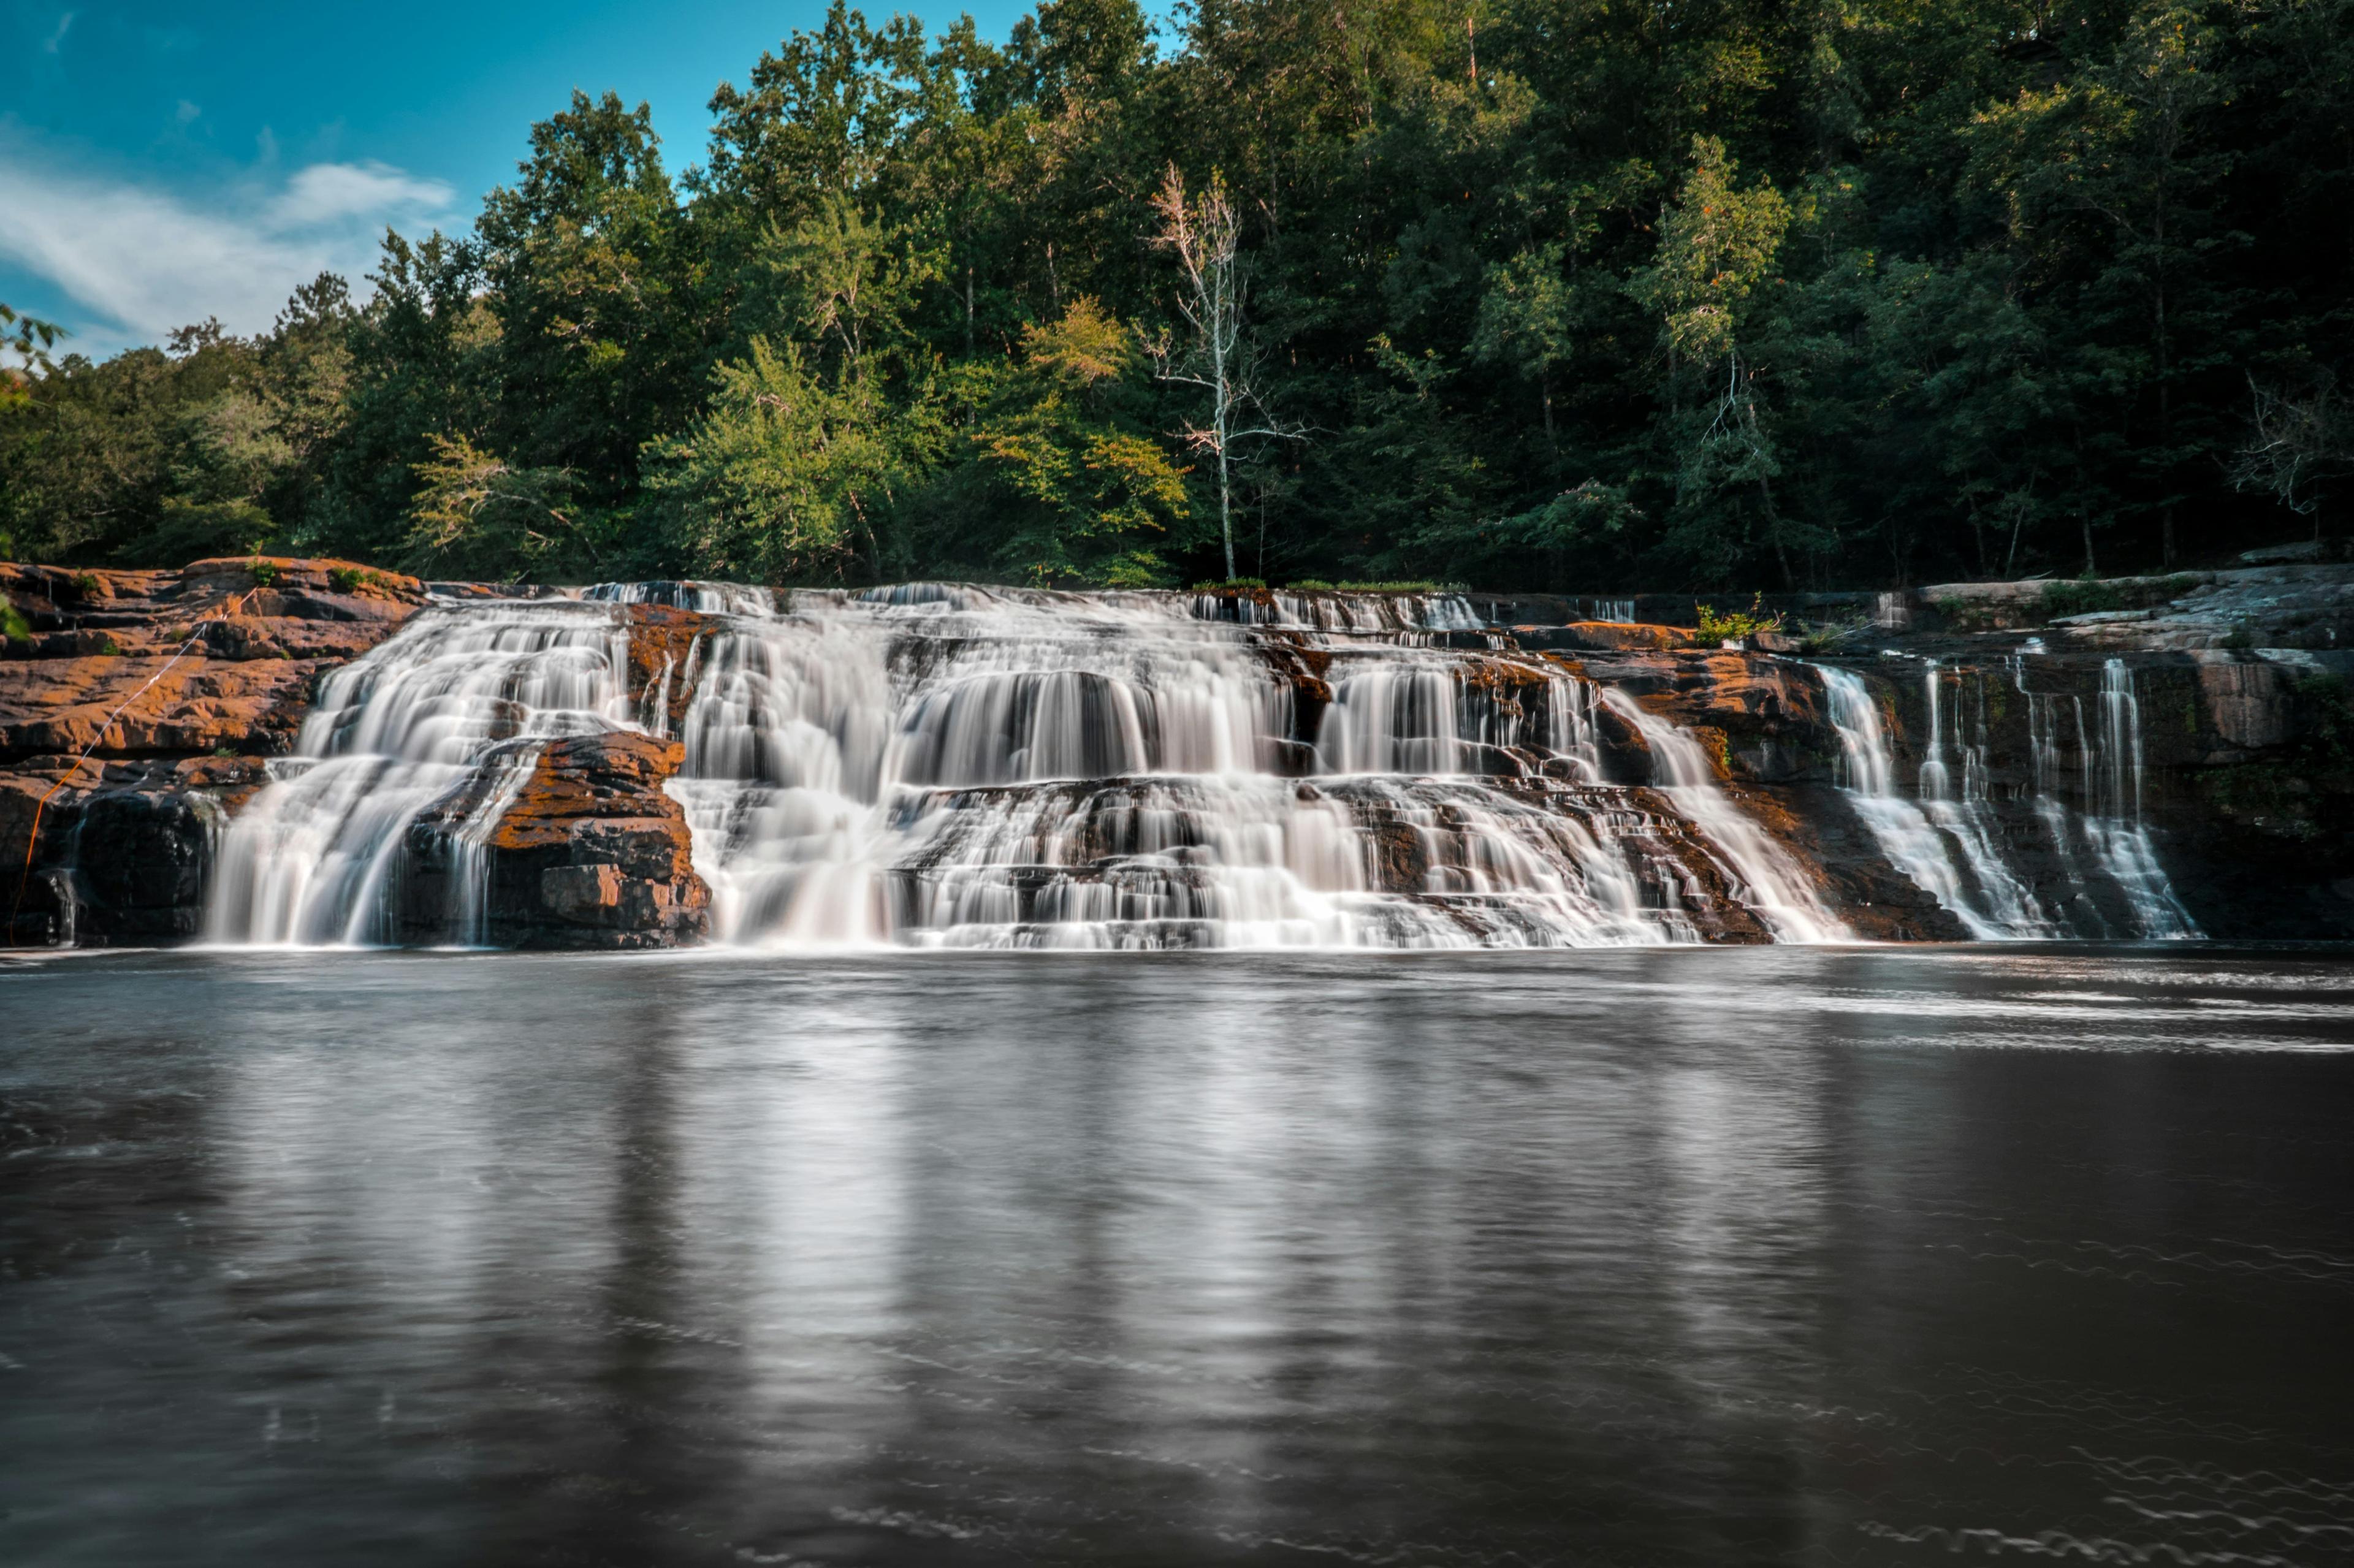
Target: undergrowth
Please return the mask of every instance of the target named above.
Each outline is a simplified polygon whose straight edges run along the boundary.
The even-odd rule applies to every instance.
[[[1697,607],[1697,633],[1703,641],[1719,641],[1741,639],[1761,631],[1778,631],[1783,628],[1785,618],[1781,612],[1768,614],[1763,610],[1761,591],[1754,597],[1752,608],[1747,611],[1737,610],[1720,613],[1711,605],[1702,604]]]

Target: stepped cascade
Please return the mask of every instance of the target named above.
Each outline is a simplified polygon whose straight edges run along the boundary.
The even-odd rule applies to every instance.
[[[422,811],[492,771],[492,787],[454,832],[459,867],[447,937],[459,942],[479,936],[488,837],[546,740],[628,725],[627,634],[614,609],[560,600],[454,608],[423,614],[366,656],[328,675],[303,725],[295,758],[271,765],[272,783],[230,824],[221,845],[204,930],[209,940],[266,944],[366,943],[391,939],[393,905],[408,831]]]
[[[1918,798],[1908,798],[1896,788],[1897,764],[1879,709],[1861,674],[1835,666],[1821,666],[1831,719],[1842,744],[1839,779],[1850,792],[1852,804],[1892,863],[1960,920],[1971,936],[1983,939],[2047,938],[2061,930],[2038,911],[2031,895],[1999,854],[1978,748],[1964,748],[1965,791],[1956,799],[1941,726],[1943,673],[1933,663],[1925,671],[1925,686],[1930,715],[1928,756],[1920,767]]]
[[[670,753],[663,810],[683,819],[713,938],[725,943],[1129,948],[1309,945],[1412,948],[1853,939],[1857,933],[1808,834],[1726,789],[1718,734],[1688,729],[1637,694],[1660,684],[1522,651],[1455,594],[1063,592],[926,583],[783,594],[719,583],[608,583],[559,599],[438,600],[372,652],[325,677],[295,749],[219,840],[204,930],[216,942],[299,944],[486,940],[496,832],[544,761],[583,736]],[[2037,689],[2030,659],[2009,666],[2033,735],[2032,788],[1995,784],[1987,758],[1990,675],[1923,662],[1917,763],[1902,761],[1881,690],[1850,668],[1779,664],[1819,691],[1831,775],[1879,858],[1978,938],[2196,936],[2141,824],[2142,739],[2131,671],[2111,660],[2096,700]],[[556,897],[610,908],[620,896],[593,866],[549,871]],[[632,625],[666,615],[676,635],[632,665]],[[408,888],[422,842],[433,878]]]
[[[1434,637],[1479,626],[1458,598],[1078,595],[909,585],[857,596],[797,595],[787,615],[737,619],[712,641],[685,721],[686,763],[679,781],[721,939],[1108,948],[1302,944],[1437,947],[1616,944],[1697,939],[1687,904],[1709,900],[1678,822],[1597,778],[1588,688],[1549,666],[1427,647]]]

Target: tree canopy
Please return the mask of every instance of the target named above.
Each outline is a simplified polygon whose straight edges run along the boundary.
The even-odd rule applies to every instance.
[[[1160,35],[1131,0],[1045,0],[999,45],[961,18],[937,35],[903,15],[876,23],[840,1],[716,94],[702,162],[671,172],[643,105],[581,92],[531,131],[530,154],[465,234],[388,235],[365,287],[322,276],[251,339],[203,323],[101,362],[24,339],[0,405],[0,553],[77,563],[164,564],[196,554],[302,549],[441,575],[546,580],[699,574],[783,584],[953,576],[1050,584],[1159,585],[1241,572],[1272,580],[1434,578],[1532,590],[1868,587],[1999,574],[2158,569],[2268,541],[2341,531],[2354,440],[2354,0],[1195,0]]]

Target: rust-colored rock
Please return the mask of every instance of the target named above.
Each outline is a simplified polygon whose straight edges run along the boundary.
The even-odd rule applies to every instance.
[[[1522,625],[1511,628],[1514,640],[1526,649],[1570,652],[1666,652],[1697,646],[1697,634],[1692,629],[1646,623],[1585,620],[1556,626]]]
[[[658,692],[666,670],[670,678],[664,715],[669,731],[676,734],[683,724],[691,694],[686,675],[698,640],[705,639],[725,627],[721,617],[662,605],[642,603],[626,606],[630,684],[632,691],[643,694]],[[653,715],[642,713],[643,720],[651,725]]]
[[[690,835],[682,809],[663,789],[684,763],[684,746],[634,733],[616,732],[564,738],[547,744],[491,836],[486,937],[493,945],[525,948],[641,948],[675,945],[707,936],[709,891],[692,865]],[[419,916],[445,907],[428,898]]]
[[[70,926],[80,940],[151,940],[194,934],[207,835],[260,780],[260,759],[291,751],[320,674],[380,643],[427,601],[416,579],[339,561],[254,557],[197,562],[179,571],[94,570],[0,563],[0,591],[33,633],[0,645],[0,867],[9,939],[52,940]]]

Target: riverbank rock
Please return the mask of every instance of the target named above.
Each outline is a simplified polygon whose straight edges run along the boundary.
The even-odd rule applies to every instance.
[[[467,936],[496,947],[621,950],[676,946],[707,937],[709,890],[692,866],[690,834],[681,807],[663,791],[684,761],[684,745],[631,732],[610,732],[542,742],[513,741],[494,755],[473,792],[440,805],[411,828],[402,906],[405,940],[435,941]],[[484,837],[480,930],[450,932],[451,911],[462,906],[458,829],[482,810],[485,796],[508,796]],[[527,769],[519,780],[507,770]]]
[[[200,561],[177,571],[87,570],[0,563],[0,592],[27,632],[0,645],[0,864],[8,867],[6,938],[14,942],[149,942],[195,935],[212,842],[225,818],[260,783],[262,759],[291,752],[322,674],[377,645],[427,602],[416,579],[339,561],[254,557]]]

